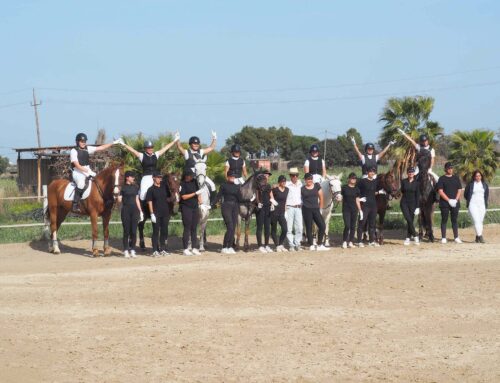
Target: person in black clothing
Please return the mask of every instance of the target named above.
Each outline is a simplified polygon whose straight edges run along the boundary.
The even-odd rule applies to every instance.
[[[234,177],[234,183],[238,185],[242,185],[244,183],[247,176],[247,171],[245,161],[241,156],[241,148],[239,144],[235,144],[231,146],[231,157],[227,160],[225,164],[225,168],[226,180],[229,178],[228,173],[231,169]]]
[[[124,176],[125,182],[121,189],[120,194],[117,201],[122,204],[121,213],[121,218],[123,229],[123,238],[124,258],[136,258],[136,251],[135,251],[137,227],[138,222],[142,219],[143,214],[140,203],[138,194],[139,192],[139,187],[134,183],[135,179],[135,173],[131,171],[127,171]]]
[[[360,192],[360,202],[362,202],[359,222],[357,231],[358,243],[358,247],[364,247],[362,240],[362,233],[368,229],[369,241],[369,245],[377,247],[380,245],[375,240],[375,231],[377,211],[376,197],[377,193],[377,182],[375,178],[376,169],[371,167],[368,171],[367,178],[362,178],[358,185]]]
[[[278,179],[278,186],[272,189],[271,194],[272,199],[271,214],[271,236],[276,247],[276,252],[285,252],[289,251],[283,246],[283,244],[288,232],[286,217],[285,219],[286,202],[289,190],[286,186],[286,176],[280,175]],[[281,228],[281,233],[278,241],[277,232],[277,226],[278,222]]]
[[[263,253],[272,252],[274,251],[269,247],[270,229],[270,218],[271,196],[271,187],[268,183],[268,179],[271,173],[266,169],[260,171],[261,174],[258,175],[258,183],[257,198],[258,204],[255,210],[256,218],[256,235],[259,251]],[[262,244],[262,231],[264,228],[264,247]]]
[[[408,246],[412,237],[414,239],[415,245],[419,245],[419,237],[416,232],[414,224],[414,217],[420,213],[419,205],[420,195],[420,190],[419,183],[415,176],[415,170],[413,167],[409,167],[407,171],[408,178],[402,180],[401,187],[401,191],[402,195],[400,205],[402,213],[407,223],[407,236],[404,242],[404,245]]]
[[[344,224],[342,248],[354,247],[354,241],[357,217],[359,212],[361,211],[360,198],[360,191],[356,184],[357,182],[357,178],[355,173],[350,173],[348,179],[348,183],[342,187],[341,194],[343,198],[342,213]]]
[[[198,188],[197,184],[194,179],[194,172],[189,168],[184,171],[183,178],[180,187],[180,207],[182,216],[183,228],[183,244],[184,250],[183,254],[188,256],[201,254],[198,248],[197,232],[197,228],[199,220],[199,211],[200,195],[202,190]],[[189,249],[189,240],[191,240],[191,246],[192,250]]]
[[[170,215],[168,204],[170,198],[168,188],[162,182],[162,176],[160,172],[154,169],[152,176],[153,178],[153,185],[147,190],[146,197],[146,201],[149,209],[153,230],[152,237],[153,257],[164,256],[170,255],[166,249],[166,241],[168,238],[168,226]]]
[[[329,250],[323,245],[326,227],[324,220],[320,212],[320,209],[323,205],[323,193],[320,185],[313,182],[313,175],[309,173],[304,174],[305,185],[301,188],[302,206],[302,213],[305,225],[307,238],[310,250],[324,251]],[[314,246],[312,228],[313,230],[313,220],[318,229],[318,235],[317,246]]]
[[[221,185],[218,192],[214,203],[211,207],[215,208],[215,204],[221,200],[222,200],[221,211],[224,222],[226,226],[226,232],[224,236],[223,245],[221,252],[225,254],[232,254],[236,253],[233,247],[235,231],[238,220],[240,196],[240,186],[235,184],[235,172],[230,169],[227,173],[227,182]]]
[[[442,238],[441,243],[447,243],[446,232],[448,218],[451,212],[451,220],[454,237],[454,241],[457,243],[462,243],[462,242],[458,234],[458,216],[460,205],[460,196],[462,191],[462,187],[459,178],[453,174],[453,165],[450,161],[445,164],[445,174],[439,178],[436,188],[440,196],[439,205],[441,212],[441,230]]]

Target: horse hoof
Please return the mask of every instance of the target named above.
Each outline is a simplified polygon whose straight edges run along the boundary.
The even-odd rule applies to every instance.
[[[99,257],[99,250],[97,249],[93,249],[92,252],[92,256],[95,257]]]
[[[61,252],[59,248],[60,247],[54,247],[52,251],[53,254],[60,254]]]
[[[112,251],[111,247],[108,247],[104,248],[104,256],[110,256]]]
[[[200,246],[199,249],[199,251],[205,251],[205,248],[202,246]]]

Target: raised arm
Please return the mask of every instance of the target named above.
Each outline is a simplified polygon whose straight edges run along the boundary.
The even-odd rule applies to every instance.
[[[100,145],[95,147],[95,152],[103,151],[106,150],[114,145],[114,143],[108,143],[110,144],[106,144]]]
[[[128,151],[138,158],[139,158],[141,153],[139,152],[129,145],[125,143],[123,143],[122,146]]]
[[[187,150],[183,148],[180,142],[180,140],[176,141],[175,142],[176,146],[178,150],[181,154],[182,155],[184,156],[186,151]]]
[[[353,144],[354,149],[358,156],[361,161],[363,157],[363,155],[360,151],[356,143],[355,137],[351,136],[351,141]]]
[[[211,132],[212,140],[210,146],[207,146],[209,147],[203,149],[204,154],[207,154],[214,150],[216,146],[216,142],[217,136],[215,131],[213,131]]]
[[[158,151],[157,152],[157,156],[159,157],[165,153],[168,150],[177,142],[179,142],[180,136],[178,132],[174,135],[174,140],[169,143],[162,148]]]
[[[382,158],[387,152],[391,146],[395,143],[394,141],[390,141],[386,147],[378,154],[378,158],[381,159],[382,159]]]
[[[413,146],[417,146],[417,144],[409,135],[405,133],[402,129],[398,128],[398,131],[402,134],[404,138],[408,140]]]

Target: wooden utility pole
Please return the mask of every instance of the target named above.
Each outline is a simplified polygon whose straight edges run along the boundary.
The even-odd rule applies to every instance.
[[[37,137],[38,148],[41,148],[41,144],[40,131],[39,124],[38,111],[37,107],[42,104],[41,103],[37,103],[35,91],[34,87],[33,90],[33,101],[31,104],[32,107],[34,107],[35,118]],[[37,191],[38,201],[40,201],[41,197],[41,153],[38,153],[37,166]]]
[[[326,154],[327,138],[327,130],[325,130],[324,148],[324,158],[326,164]]]

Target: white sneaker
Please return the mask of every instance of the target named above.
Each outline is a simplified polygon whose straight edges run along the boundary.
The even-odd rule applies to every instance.
[[[458,244],[462,244],[463,243],[461,239],[458,237],[454,239],[454,242]]]
[[[152,255],[152,257],[160,257],[161,255],[162,254],[158,251],[154,251]]]
[[[414,240],[415,245],[418,245],[416,246],[420,245],[419,237],[417,235],[416,237],[415,235]]]
[[[265,250],[270,253],[274,252],[271,247],[267,246],[265,246]]]
[[[352,243],[354,242],[349,242],[348,245],[349,248],[353,248],[356,246]]]
[[[345,249],[348,247],[347,242],[344,241],[342,244],[342,248]]]
[[[265,247],[264,246],[260,246],[258,250],[262,253],[267,253],[267,251]]]
[[[296,252],[297,251],[295,247],[294,246],[290,246],[288,250],[290,252]]]
[[[311,245],[309,248],[310,251],[315,251],[316,250],[316,246],[315,245]]]
[[[359,242],[358,245],[359,248],[363,248],[366,246],[362,243],[364,242]]]
[[[370,242],[369,245],[371,247],[379,247],[380,245],[376,242]]]
[[[316,250],[319,251],[328,251],[329,249],[325,246],[323,244],[319,246],[318,246]]]
[[[406,246],[409,246],[410,244],[410,238],[406,238],[404,242],[405,247]]]
[[[130,255],[128,250],[126,250],[123,252],[124,258],[130,258]]]
[[[170,256],[171,254],[165,250],[162,250],[161,253],[162,256]]]
[[[230,249],[227,248],[222,248],[221,253],[224,254],[228,254],[228,250]]]
[[[235,252],[234,248],[230,247],[231,248],[227,248],[227,253],[230,254],[236,254],[236,250]]]
[[[279,244],[276,248],[276,252],[282,252],[282,246],[280,245]]]
[[[200,253],[199,249],[193,248],[192,250],[192,254],[196,256],[197,256],[201,255],[201,251]]]
[[[285,245],[281,245],[282,252],[288,252],[288,249],[285,247],[283,246]]]
[[[183,252],[183,255],[188,256],[192,256],[193,254],[189,249],[185,249]]]
[[[446,238],[442,238],[441,240],[441,244],[446,244],[447,243],[447,239]]]

